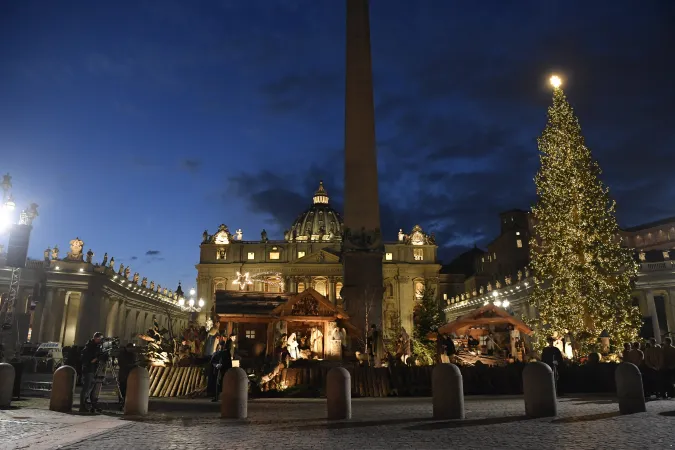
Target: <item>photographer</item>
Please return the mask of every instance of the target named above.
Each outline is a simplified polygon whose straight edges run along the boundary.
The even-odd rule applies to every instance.
[[[98,412],[102,411],[97,406],[97,399],[93,398],[95,378],[101,355],[101,342],[104,334],[96,332],[91,340],[88,341],[81,353],[82,381],[82,388],[80,396],[80,412]],[[91,404],[88,407],[87,403]]]

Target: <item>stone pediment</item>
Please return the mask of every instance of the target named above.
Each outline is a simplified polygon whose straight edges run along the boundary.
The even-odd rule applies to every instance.
[[[292,263],[305,264],[335,264],[340,263],[340,258],[336,255],[330,252],[323,250],[319,250],[319,251],[311,253],[302,257]]]
[[[347,314],[342,310],[334,305],[315,290],[310,288],[289,298],[287,302],[274,309],[273,314],[282,317],[286,316],[319,317],[331,317],[348,319]]]

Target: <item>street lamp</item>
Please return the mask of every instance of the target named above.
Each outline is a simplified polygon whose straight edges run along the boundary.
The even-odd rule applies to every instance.
[[[180,308],[184,311],[191,312],[200,312],[204,305],[204,300],[200,298],[198,301],[195,300],[196,290],[192,287],[189,292],[189,298],[187,301],[187,305],[184,297],[180,296],[178,300],[178,304]],[[197,306],[194,305],[197,304]]]

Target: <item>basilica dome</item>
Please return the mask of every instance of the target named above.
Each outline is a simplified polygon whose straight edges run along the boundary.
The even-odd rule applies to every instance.
[[[329,205],[329,197],[321,181],[319,187],[313,197],[313,203],[308,209],[298,216],[290,229],[286,234],[285,238],[289,241],[318,241],[333,242],[341,240],[343,223],[341,215]]]

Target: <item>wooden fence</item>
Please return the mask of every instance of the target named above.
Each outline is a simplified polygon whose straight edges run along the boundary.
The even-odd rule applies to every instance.
[[[352,397],[387,397],[393,395],[429,395],[431,391],[431,375],[432,367],[377,368],[353,366],[345,367],[351,374]],[[268,382],[261,385],[262,392],[284,390],[298,386],[303,386],[320,391],[325,391],[326,378],[329,367],[308,367],[304,368],[296,368],[282,369],[279,374]]]
[[[153,366],[149,368],[150,384],[150,397],[171,397],[184,396],[200,390],[206,386],[206,378],[203,373],[203,367],[198,367]]]

